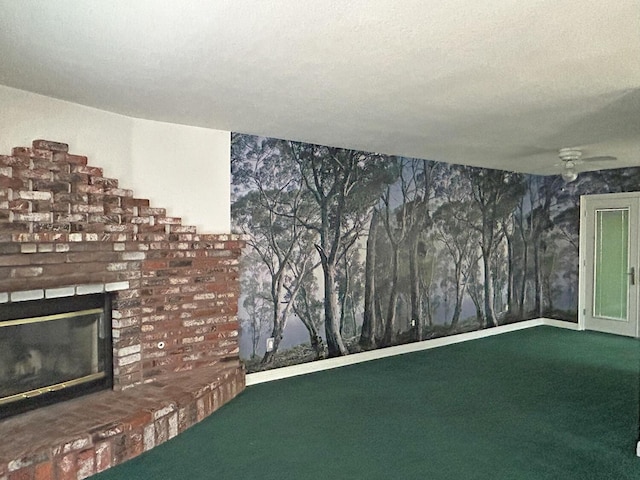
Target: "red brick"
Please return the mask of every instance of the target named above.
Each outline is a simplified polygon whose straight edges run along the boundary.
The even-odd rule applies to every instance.
[[[38,191],[49,191],[54,194],[59,193],[70,193],[70,182],[59,181],[54,178],[52,181],[32,181],[33,190]]]
[[[53,162],[64,162],[77,165],[87,165],[87,156],[74,155],[60,152],[53,153]]]
[[[35,480],[35,470],[33,466],[29,466],[9,473],[7,478],[10,480]]]
[[[12,268],[10,274],[11,278],[24,278],[37,277],[43,274],[43,267],[20,267],[18,268]]]
[[[58,202],[56,203],[52,203],[51,206],[51,211],[56,214],[61,215],[68,215],[70,211],[70,204],[68,203],[62,202]],[[78,215],[82,215],[84,214],[80,214]]]
[[[133,207],[130,207],[130,209],[125,209],[120,206],[121,202],[121,197],[105,194],[104,195],[103,199],[105,204],[105,208],[108,207],[114,210],[114,213],[124,214],[129,213],[133,214]],[[115,209],[120,209],[119,211],[115,212]]]
[[[71,174],[71,177],[72,191],[78,191],[78,189],[84,186],[87,186],[89,181],[89,176],[85,174],[84,174],[74,173],[76,174]]]
[[[38,265],[53,264],[64,263],[66,259],[65,255],[61,255],[60,253],[51,252],[49,253],[40,253],[29,255],[28,260],[31,265]]]
[[[141,411],[136,413],[136,415],[126,420],[125,425],[124,424],[126,430],[135,430],[139,429],[152,421],[152,414],[147,411]]]
[[[0,165],[20,167],[21,168],[28,168],[30,164],[29,158],[3,155],[0,155]]]
[[[111,189],[118,188],[119,183],[117,179],[106,178],[99,176],[92,176],[89,180],[90,184],[97,185],[102,185],[106,189]],[[113,197],[116,198],[118,197]]]
[[[60,172],[65,174],[68,173],[69,168],[69,164],[65,163],[54,163],[48,158],[35,158],[31,160],[32,164],[30,168],[37,169],[41,169],[48,170],[55,174],[56,172]]]
[[[125,198],[129,198],[133,197],[133,193],[132,190],[125,189],[119,188],[112,188],[108,189],[105,189],[105,194],[113,196],[117,196]]]
[[[0,188],[4,188],[19,189],[25,188],[27,182],[23,179],[15,177],[9,177],[4,175],[0,175]]]
[[[148,199],[141,199],[129,197],[124,197],[126,198],[122,198],[122,206],[125,207],[149,207],[150,203]]]
[[[76,462],[77,476],[78,480],[86,478],[96,473],[95,458],[94,449],[88,449],[78,453]]]
[[[132,458],[141,454],[144,450],[144,440],[142,428],[138,430],[131,432],[127,439],[127,454],[128,458]]]
[[[112,449],[110,441],[105,441],[97,444],[95,448],[96,460],[96,472],[101,472],[112,466]]]
[[[163,269],[167,268],[168,263],[165,259],[165,261],[161,260],[145,260],[142,265],[143,270],[150,271],[154,271]]]
[[[52,203],[49,201],[34,201],[30,203],[32,204],[31,208],[33,213],[51,213],[52,209]]]
[[[69,149],[68,144],[64,143],[47,140],[41,139],[37,139],[32,142],[33,149],[46,150],[50,150],[56,152],[60,152],[67,153]]]
[[[12,156],[34,158],[41,158],[52,159],[52,153],[51,151],[32,148],[24,147],[14,147],[12,151]]]
[[[162,208],[140,207],[140,209],[139,214],[145,216],[166,216],[166,209]]]
[[[135,230],[134,225],[128,224],[108,224],[104,226],[105,232],[120,233],[129,234],[133,234]],[[106,213],[110,215],[110,213],[104,212]]]
[[[76,455],[75,451],[59,458],[56,464],[56,480],[77,480],[77,474]]]
[[[16,212],[26,213],[29,212],[30,206],[30,202],[27,200],[12,200],[8,202],[8,207],[11,211]]]
[[[34,480],[51,480],[53,477],[53,465],[51,461],[47,461],[39,464],[35,466],[35,473]]]
[[[44,180],[53,181],[53,175],[50,170],[40,169],[20,169],[14,171],[14,177],[25,179]]]
[[[102,168],[83,165],[74,165],[71,169],[71,173],[76,173],[85,174],[90,176],[101,177],[103,176],[103,170]]]
[[[184,233],[195,234],[196,232],[196,227],[194,226],[174,225],[170,225],[170,233]]]
[[[98,214],[104,214],[104,209],[103,205],[99,205],[77,204],[72,204],[70,210],[72,214],[91,214],[89,213]]]
[[[98,194],[103,194],[104,191],[101,185],[92,185],[81,183],[72,185],[72,191],[77,193]]]
[[[126,447],[126,434],[122,434],[115,436],[112,440],[113,458],[114,464],[120,464],[128,459]]]
[[[165,217],[161,218],[158,218],[157,220],[159,224],[166,225],[180,225],[182,220],[180,219],[182,218],[172,217]]]
[[[81,203],[88,203],[88,194],[84,193],[73,192],[65,196],[64,194],[59,194],[54,197],[54,201],[68,201],[74,204]]]
[[[164,232],[165,230],[165,226],[160,224],[151,225],[142,223],[144,224],[138,224],[138,232],[141,233],[147,233],[152,232],[157,233]]]

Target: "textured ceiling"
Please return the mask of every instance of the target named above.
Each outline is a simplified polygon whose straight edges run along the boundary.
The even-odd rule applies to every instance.
[[[587,155],[616,155],[619,161],[587,165],[592,168],[640,165],[640,6],[637,0],[477,0],[351,0],[198,0],[0,0],[0,84],[136,117],[430,159],[537,173],[558,172],[558,148],[580,146]]]

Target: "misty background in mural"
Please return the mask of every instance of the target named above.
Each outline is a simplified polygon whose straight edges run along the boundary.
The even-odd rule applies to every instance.
[[[249,372],[469,331],[540,317],[577,321],[578,286],[579,198],[582,194],[637,190],[640,169],[634,168],[582,173],[576,182],[565,184],[559,176],[537,176],[372,153],[234,133],[232,137],[232,230],[246,235],[247,245],[243,259],[239,316],[241,324],[241,355]]]

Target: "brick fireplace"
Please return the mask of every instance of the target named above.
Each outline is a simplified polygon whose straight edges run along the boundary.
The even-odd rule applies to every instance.
[[[0,308],[18,303],[103,293],[112,296],[113,388],[23,413],[0,421],[0,480],[85,478],[133,457],[165,441],[198,422],[244,389],[244,373],[238,357],[237,301],[239,293],[238,259],[244,242],[236,235],[200,235],[194,227],[182,225],[181,218],[167,217],[165,209],[151,206],[148,200],[136,198],[131,191],[120,187],[117,180],[104,177],[102,169],[88,164],[85,156],[69,154],[67,144],[36,139],[30,147],[17,147],[8,155],[0,155]]]

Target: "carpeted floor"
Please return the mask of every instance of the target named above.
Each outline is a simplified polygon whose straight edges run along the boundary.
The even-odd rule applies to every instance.
[[[637,340],[590,332],[577,332],[548,327],[539,327],[421,352],[408,354],[250,387],[238,398],[180,436],[131,461],[95,476],[95,480],[178,479],[433,479],[604,480],[640,479],[640,458],[635,457],[638,423],[640,344]]]

